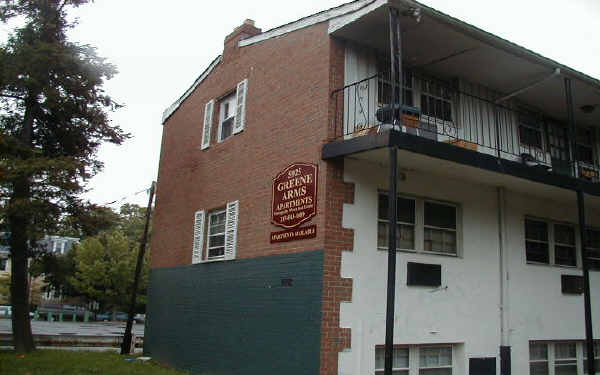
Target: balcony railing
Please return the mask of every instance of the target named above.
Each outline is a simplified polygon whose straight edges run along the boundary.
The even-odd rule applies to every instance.
[[[391,81],[387,73],[379,73],[331,92],[337,108],[334,123],[336,138],[351,138],[389,129],[393,129],[418,136],[506,159],[523,163],[529,166],[544,169],[550,172],[577,177],[593,182],[600,182],[600,170],[591,129],[577,128],[577,147],[573,150],[566,124],[550,119],[539,112],[520,104],[514,100],[498,102],[499,94],[481,86],[462,82],[447,83],[405,71],[401,91],[404,105],[391,107]],[[402,118],[401,124],[393,124],[393,111]],[[395,103],[400,102],[397,91]]]

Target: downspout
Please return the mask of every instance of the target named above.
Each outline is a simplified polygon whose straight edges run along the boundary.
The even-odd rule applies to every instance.
[[[500,348],[500,371],[501,375],[511,375],[511,358],[510,335],[509,312],[509,273],[508,269],[509,261],[509,252],[507,251],[506,228],[506,189],[503,187],[497,187],[497,194],[498,218],[499,246],[499,282],[500,292],[499,296],[500,300],[499,306],[500,316],[500,329],[501,333]]]

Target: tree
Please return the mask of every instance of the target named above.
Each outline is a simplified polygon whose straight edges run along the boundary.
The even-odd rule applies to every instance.
[[[106,236],[101,235],[117,232],[125,237],[132,249],[137,249],[144,229],[146,208],[133,204],[123,204],[118,213],[109,208],[93,206],[74,215],[66,216],[61,222],[61,234],[81,237],[85,240],[95,238],[102,242]],[[30,273],[35,277],[43,276],[46,290],[51,290],[58,293],[63,297],[87,297],[88,301],[94,300],[94,296],[76,288],[72,283],[73,277],[76,273],[76,255],[80,246],[75,246],[65,254],[47,252],[36,257],[30,266]],[[133,279],[134,268],[128,270],[130,279],[128,283]],[[143,302],[140,307],[144,307]]]
[[[67,41],[66,30],[74,26],[66,18],[67,9],[85,4],[90,0],[0,0],[0,20],[5,22],[18,15],[25,25],[13,31],[5,44],[0,47],[0,156],[0,197],[2,213],[11,232],[10,243],[12,263],[11,273],[12,323],[15,350],[20,353],[35,350],[29,318],[28,271],[28,258],[36,254],[36,242],[46,232],[53,231],[62,213],[74,212],[82,205],[78,196],[85,188],[85,181],[102,169],[102,163],[95,158],[98,148],[104,141],[120,145],[129,135],[110,123],[108,113],[119,106],[102,90],[102,84],[116,73],[116,68],[97,55],[93,47]]]
[[[95,236],[102,232],[115,229],[120,223],[122,218],[119,214],[110,208],[91,204],[80,207],[62,220],[57,231],[58,235],[82,238]]]
[[[44,287],[45,291],[52,291],[61,296],[68,297],[77,297],[78,293],[71,284],[70,279],[75,273],[75,260],[76,246],[65,254],[53,253],[45,253],[37,257],[30,265],[30,273],[35,278],[43,278],[45,285]]]
[[[102,310],[111,310],[115,311],[126,307],[132,292],[133,271],[137,260],[137,241],[132,241],[121,231],[104,232],[98,236],[83,240],[77,248],[75,258],[76,270],[75,275],[71,279],[71,283],[80,294],[99,303]],[[145,304],[145,295],[148,279],[148,256],[145,256],[140,285],[138,291],[141,295],[140,304]]]

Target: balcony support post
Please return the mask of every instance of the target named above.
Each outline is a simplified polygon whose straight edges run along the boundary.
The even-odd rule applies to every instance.
[[[587,238],[584,205],[584,193],[582,189],[578,187],[577,194],[577,199],[579,222],[579,226],[581,242],[581,253],[583,273],[584,315],[585,313],[585,327],[586,345],[588,356],[588,374],[596,374],[595,363],[594,340],[593,335],[592,318],[589,273],[589,264],[587,259],[586,242]]]
[[[397,146],[392,146],[389,150],[389,160],[390,164],[389,175],[388,208],[388,269],[387,292],[386,320],[385,343],[385,360],[384,375],[392,375],[393,353],[394,330],[395,302],[396,270],[396,246],[397,190]]]
[[[567,109],[568,129],[568,133],[570,140],[570,147],[571,151],[570,156],[571,156],[573,177],[578,177],[577,165],[576,144],[576,128],[574,119],[573,104],[573,100],[571,86],[571,80],[567,77],[564,78],[565,93]]]
[[[401,126],[401,106],[403,102],[403,85],[402,62],[402,38],[400,24],[399,20],[400,16],[400,12],[397,8],[389,7],[389,28],[391,64],[390,68],[391,82],[391,94],[392,122],[393,126],[397,125]],[[398,92],[398,104],[396,101],[396,92]],[[398,112],[396,112],[396,104],[398,105]]]
[[[584,193],[581,187],[577,187],[578,222],[579,226],[581,243],[581,252],[583,275],[583,283],[584,305],[586,345],[588,356],[588,374],[596,374],[593,331],[592,322],[589,270],[589,264],[587,259],[586,242],[586,225],[584,204],[585,200]],[[571,89],[571,80],[566,76],[564,80],[567,106],[567,111],[569,126],[569,133],[573,166],[573,176],[578,178],[576,131],[576,127],[574,119],[572,90]]]

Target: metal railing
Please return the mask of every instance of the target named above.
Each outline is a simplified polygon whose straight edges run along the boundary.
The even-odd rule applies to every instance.
[[[336,139],[351,138],[389,129],[393,129],[440,142],[446,143],[517,162],[556,173],[577,177],[594,182],[600,182],[600,163],[591,156],[590,160],[574,162],[570,138],[565,125],[548,119],[538,112],[526,108],[514,101],[498,103],[499,94],[478,85],[463,83],[450,84],[408,72],[404,76],[402,88],[403,106],[391,106],[391,82],[387,73],[379,73],[333,91],[331,95],[335,105],[334,129]],[[394,112],[401,117],[401,123],[393,124]],[[398,95],[394,103],[400,102]]]

